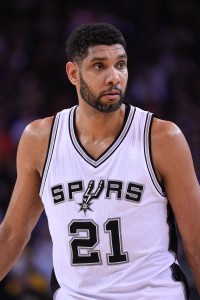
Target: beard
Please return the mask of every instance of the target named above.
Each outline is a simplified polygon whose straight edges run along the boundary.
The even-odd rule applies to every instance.
[[[115,86],[111,86],[106,92],[106,93],[112,90],[117,90],[119,93],[120,98],[116,103],[112,104],[102,103],[104,102],[100,99],[104,96],[105,96],[105,91],[99,94],[100,95],[95,94],[85,81],[80,72],[80,94],[83,100],[92,107],[99,111],[104,113],[108,113],[113,112],[119,109],[123,103],[126,90],[123,92],[118,88]]]

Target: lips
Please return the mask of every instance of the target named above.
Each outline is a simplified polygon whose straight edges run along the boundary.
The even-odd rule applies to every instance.
[[[105,95],[120,95],[120,92],[115,90],[111,91],[110,91],[106,93],[103,94]]]
[[[120,96],[120,93],[115,91],[116,92],[109,92],[104,94],[103,96],[107,98],[109,100],[118,100]]]

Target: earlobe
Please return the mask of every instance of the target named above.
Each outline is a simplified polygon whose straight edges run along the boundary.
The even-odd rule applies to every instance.
[[[68,76],[69,79],[73,85],[76,85],[79,78],[78,73],[78,69],[76,64],[72,62],[68,62],[66,65],[66,72]]]

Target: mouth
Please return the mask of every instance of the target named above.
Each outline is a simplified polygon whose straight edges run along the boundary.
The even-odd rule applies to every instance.
[[[120,89],[117,87],[110,87],[110,88],[106,90],[108,91],[106,91],[101,95],[104,97],[109,101],[118,101],[121,97],[122,94]]]
[[[110,91],[106,93],[103,94],[105,95],[120,95],[120,92],[118,91],[113,90],[115,91]]]
[[[109,90],[103,94],[103,96],[116,97],[120,96],[121,93],[120,92],[118,89],[111,89],[113,90]]]
[[[121,90],[118,86],[112,86],[108,87],[108,88],[109,89],[105,90],[105,94],[111,93],[112,94],[120,93],[120,89]]]

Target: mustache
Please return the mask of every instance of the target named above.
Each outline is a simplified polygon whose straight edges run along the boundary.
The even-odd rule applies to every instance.
[[[101,94],[103,95],[112,91],[117,91],[121,94],[122,94],[122,90],[116,86],[110,86],[108,90],[102,92]]]
[[[121,92],[121,89],[117,87],[119,86],[114,85],[112,86],[110,86],[108,90],[104,92],[107,93],[108,93],[112,91],[116,91]]]

